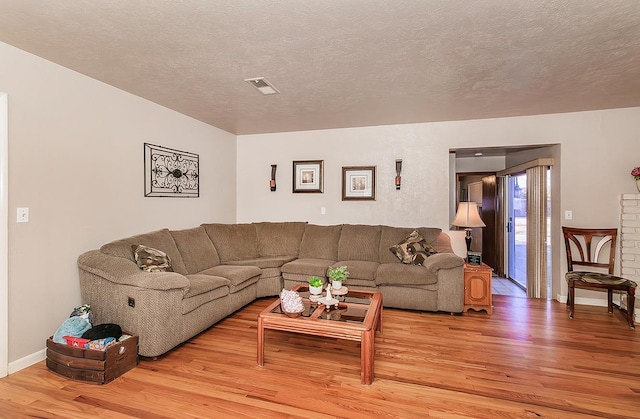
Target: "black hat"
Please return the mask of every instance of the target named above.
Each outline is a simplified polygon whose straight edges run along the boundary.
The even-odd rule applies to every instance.
[[[110,323],[103,324],[97,325],[87,330],[82,336],[82,338],[92,340],[96,340],[111,337],[118,339],[122,336],[122,330],[120,326],[116,324]]]

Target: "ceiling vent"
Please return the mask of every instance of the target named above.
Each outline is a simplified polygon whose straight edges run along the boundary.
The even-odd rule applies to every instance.
[[[280,92],[276,88],[271,85],[263,76],[258,78],[246,79],[244,81],[251,85],[263,94],[266,95],[277,94]]]

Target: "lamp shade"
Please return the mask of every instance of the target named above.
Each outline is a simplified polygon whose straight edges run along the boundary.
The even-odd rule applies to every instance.
[[[455,226],[467,228],[474,227],[485,227],[486,225],[482,220],[479,215],[477,203],[473,202],[460,202],[456,215],[454,219],[451,224]]]

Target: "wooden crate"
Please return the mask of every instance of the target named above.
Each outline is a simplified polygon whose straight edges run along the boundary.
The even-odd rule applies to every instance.
[[[47,341],[47,354],[46,365],[52,371],[65,377],[77,380],[101,384],[107,383],[135,367],[138,362],[138,336],[123,332],[131,337],[110,347],[105,351],[80,348],[54,342],[51,336]]]

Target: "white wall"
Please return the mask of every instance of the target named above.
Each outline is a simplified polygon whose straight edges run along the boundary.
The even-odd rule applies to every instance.
[[[236,137],[230,134],[39,58],[0,42],[0,91],[8,93],[9,125],[9,363],[19,363],[22,358],[42,350],[46,340],[81,301],[76,260],[79,254],[114,239],[162,228],[186,228],[213,221],[235,222]],[[200,198],[144,198],[143,146],[145,142],[200,154]],[[16,207],[30,207],[30,223],[16,224]]]
[[[554,205],[553,235],[552,240],[555,264],[552,273],[553,294],[566,295],[564,251],[560,241],[560,214],[566,209],[573,210],[572,226],[619,226],[620,193],[635,191],[635,183],[629,172],[638,165],[640,153],[640,108],[623,109],[524,117],[357,128],[238,136],[238,221],[245,222],[264,220],[302,220],[320,224],[347,223],[376,223],[403,226],[433,226],[449,230],[450,172],[449,148],[515,146],[559,143],[554,170],[559,171],[557,184],[552,186]],[[341,167],[347,165],[378,165],[377,202],[341,202]],[[291,194],[292,160],[321,159],[325,162],[325,192],[321,194]],[[402,190],[396,191],[393,186],[395,158],[403,158]],[[269,193],[268,184],[270,164],[278,164],[278,191]],[[320,215],[320,206],[327,207],[327,215]]]

